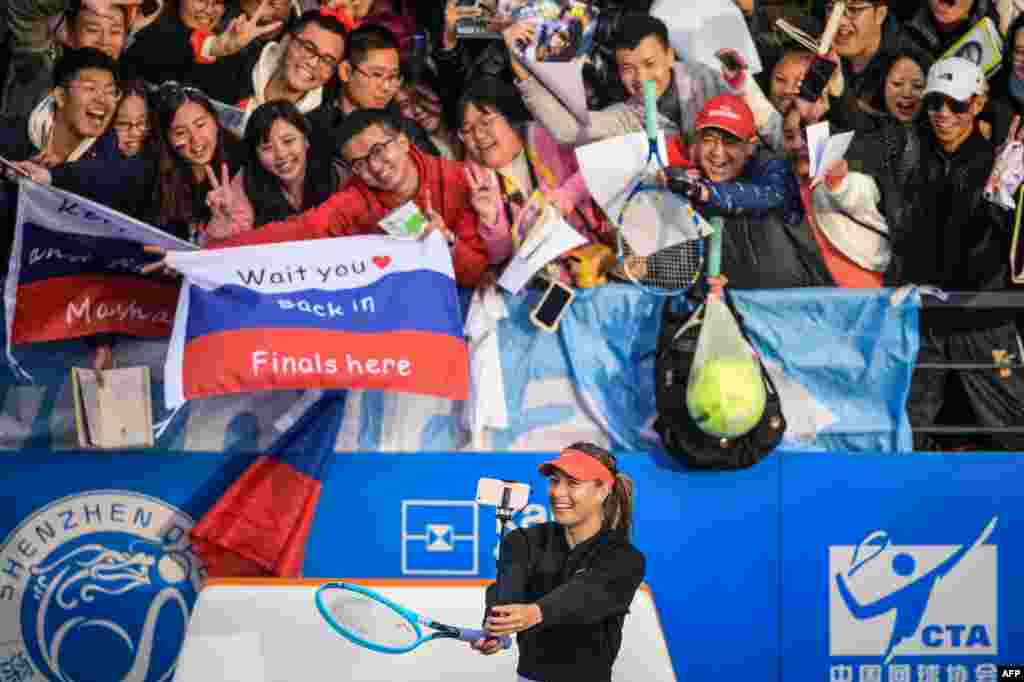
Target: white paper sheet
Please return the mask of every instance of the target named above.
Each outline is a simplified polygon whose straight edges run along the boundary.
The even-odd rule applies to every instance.
[[[511,258],[498,283],[502,288],[516,295],[536,273],[549,263],[568,251],[587,243],[586,239],[562,218],[554,208],[549,206],[543,223],[534,228],[531,238],[540,241],[524,245],[529,247],[524,253],[529,253],[529,257],[523,257],[518,253]]]
[[[809,158],[809,174],[812,179],[820,181],[832,165],[844,158],[854,136],[852,131],[831,136],[828,122],[823,122],[806,127]]]
[[[818,175],[821,167],[821,160],[824,155],[825,149],[830,133],[830,127],[828,122],[820,122],[806,128],[806,134],[808,146],[809,160],[809,172],[811,177],[815,179]]]
[[[831,166],[844,158],[846,154],[854,136],[854,132],[851,131],[830,137],[827,141],[825,147],[819,160],[820,166],[816,175],[816,179],[822,179]]]
[[[726,48],[734,49],[747,61],[749,74],[753,75],[762,72],[763,68],[757,49],[742,13],[732,0],[655,0],[650,10],[650,14],[662,20],[668,28],[671,45],[682,57],[700,62],[717,70],[722,66],[714,53]]]

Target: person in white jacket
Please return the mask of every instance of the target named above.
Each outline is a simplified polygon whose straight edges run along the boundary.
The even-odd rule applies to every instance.
[[[802,201],[807,218],[826,265],[837,285],[843,287],[868,288],[882,286],[883,276],[891,259],[891,243],[887,221],[878,208],[882,195],[875,180],[869,175],[849,171],[845,160],[841,160],[831,166],[820,180],[810,177],[810,165],[804,123],[798,110],[794,109],[784,118],[784,146],[793,162],[794,170],[800,184]]]
[[[270,42],[263,49],[251,73],[251,94],[237,104],[249,115],[264,102],[283,99],[292,102],[302,114],[307,114],[320,106],[323,101],[324,86],[336,72],[343,58],[346,38],[345,28],[336,18],[320,14],[316,9],[303,15],[286,37],[279,42]]]

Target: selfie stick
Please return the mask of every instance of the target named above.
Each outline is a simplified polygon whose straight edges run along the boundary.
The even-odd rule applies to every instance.
[[[503,490],[501,503],[496,507],[496,516],[500,523],[500,527],[498,531],[499,542],[498,547],[498,555],[496,561],[495,600],[497,604],[502,604],[502,570],[503,566],[502,557],[502,547],[507,524],[511,522],[515,512],[511,506],[511,487],[505,486]]]

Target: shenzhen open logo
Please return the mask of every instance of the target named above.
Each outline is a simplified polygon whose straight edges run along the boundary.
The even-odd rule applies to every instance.
[[[58,500],[29,516],[0,544],[0,665],[5,673],[4,680],[31,680],[36,673],[53,682],[102,681],[146,682],[171,679],[189,616],[204,577],[200,561],[190,550],[188,536],[194,522],[189,516],[160,500],[129,491],[89,491]]]

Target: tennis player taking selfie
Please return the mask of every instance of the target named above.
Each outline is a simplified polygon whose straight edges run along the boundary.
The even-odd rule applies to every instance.
[[[633,482],[618,470],[614,455],[593,444],[576,443],[563,450],[558,458],[542,464],[539,471],[549,478],[548,495],[554,521],[509,532],[501,548],[501,580],[487,589],[485,631],[491,636],[471,643],[472,648],[489,655],[501,650],[500,636],[516,634],[520,653],[517,670],[520,682],[611,682],[612,666],[621,646],[623,623],[634,596],[645,575],[645,557],[629,542],[633,513]]]

